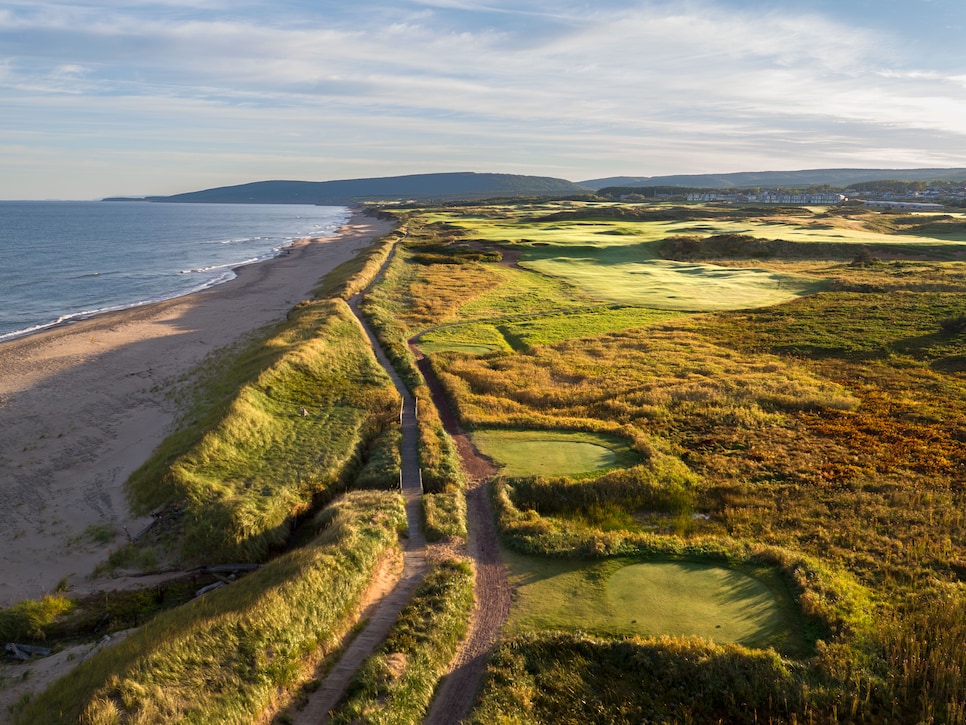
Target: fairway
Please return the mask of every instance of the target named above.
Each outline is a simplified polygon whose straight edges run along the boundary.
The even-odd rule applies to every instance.
[[[702,562],[682,561],[639,562],[624,560],[593,563],[551,560],[509,553],[508,557],[517,595],[511,615],[510,627],[513,632],[550,629],[576,630],[614,635],[661,636],[699,636],[720,643],[735,643],[751,647],[773,647],[787,654],[806,653],[800,615],[787,591],[773,572],[746,572]]]
[[[535,475],[546,476],[569,476],[585,474],[632,463],[635,457],[626,444],[619,439],[594,434],[545,431],[518,431],[488,430],[472,433],[472,440],[482,453],[497,462],[507,476],[518,477]]]
[[[580,257],[568,257],[565,249],[560,249],[560,256],[552,256],[546,251],[527,255],[521,264],[527,268],[551,276],[565,279],[592,296],[618,303],[644,306],[663,310],[704,311],[754,308],[778,304],[819,290],[824,285],[814,279],[760,269],[729,268],[710,264],[688,263],[653,259],[627,262],[625,249],[607,247],[588,255],[583,249]]]

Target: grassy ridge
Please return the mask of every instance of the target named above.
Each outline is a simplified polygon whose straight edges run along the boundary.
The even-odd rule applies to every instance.
[[[695,723],[722,722],[790,722],[829,721],[838,696],[803,684],[796,667],[770,651],[754,651],[735,645],[715,645],[702,640],[669,638],[647,641],[628,639],[618,641],[564,634],[531,634],[513,638],[501,645],[489,664],[481,700],[469,721],[477,725],[496,723],[583,725],[587,723],[627,723],[654,722]]]
[[[311,544],[276,559],[249,576],[178,609],[161,614],[119,644],[97,654],[31,701],[17,717],[18,723],[205,722],[252,722],[268,706],[280,687],[292,686],[300,677],[305,658],[330,652],[351,624],[351,617],[380,557],[396,545],[398,532],[406,527],[403,500],[396,494],[366,492],[348,494],[324,511],[319,523],[326,527]]]
[[[399,398],[387,375],[377,363],[362,332],[346,304],[338,299],[299,304],[282,330],[263,344],[264,349],[277,350],[274,362],[241,387],[218,420],[194,444],[156,476],[135,476],[130,483],[139,502],[156,506],[160,501],[183,502],[183,556],[191,561],[260,560],[288,537],[293,518],[309,508],[313,496],[337,484],[374,436],[395,417]]]
[[[396,725],[420,723],[427,710],[437,682],[446,670],[466,632],[473,603],[473,572],[468,563],[449,560],[435,565],[429,572],[412,599],[400,614],[389,635],[375,655],[369,658],[355,676],[346,694],[345,700],[332,714],[331,722],[338,724],[373,724]]]
[[[444,430],[429,389],[417,367],[416,360],[407,342],[414,332],[407,322],[413,313],[413,305],[423,305],[423,300],[408,292],[401,294],[402,289],[407,291],[416,278],[414,268],[419,269],[424,266],[408,264],[406,253],[399,253],[390,263],[380,284],[366,296],[362,309],[379,338],[393,365],[415,397],[417,401],[420,463],[425,490],[429,492],[443,492],[460,488],[463,483],[463,476],[454,443]],[[446,310],[451,290],[442,296],[427,298],[424,303],[430,306],[440,305]],[[460,271],[463,265],[437,265]]]

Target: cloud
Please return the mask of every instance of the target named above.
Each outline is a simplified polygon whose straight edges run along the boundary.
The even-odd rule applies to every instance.
[[[127,143],[147,150],[209,147],[223,162],[233,153],[251,163],[255,149],[267,165],[283,159],[303,169],[299,151],[318,159],[345,159],[344,177],[353,176],[350,166],[383,169],[397,160],[408,168],[504,164],[529,170],[574,168],[579,177],[593,163],[606,174],[748,169],[779,162],[827,165],[832,161],[881,158],[880,165],[907,160],[918,145],[924,158],[961,158],[966,141],[963,63],[929,68],[897,51],[896,35],[839,21],[815,11],[737,9],[733,3],[696,0],[677,2],[623,0],[594,4],[524,0],[427,0],[383,6],[375,4],[222,3],[167,0],[160,2],[10,3],[0,14],[0,36],[5,58],[0,68],[1,131],[8,135],[27,128],[47,134],[47,143],[87,145],[93,153]]]

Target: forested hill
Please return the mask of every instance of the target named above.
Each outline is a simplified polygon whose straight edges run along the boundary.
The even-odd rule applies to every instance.
[[[366,201],[442,201],[475,200],[499,197],[525,197],[587,194],[589,190],[572,182],[556,178],[506,174],[459,172],[409,175],[404,176],[316,182],[308,181],[263,181],[166,196],[145,197],[148,201],[165,202],[255,203],[322,204],[342,205]]]
[[[922,168],[918,169],[821,169],[794,171],[745,172],[701,175],[680,175],[645,177],[612,177],[578,182],[583,186],[596,190],[601,188],[614,186],[629,187],[671,186],[710,189],[725,189],[759,187],[777,188],[782,187],[802,188],[826,185],[836,188],[844,188],[850,185],[864,182],[885,180],[922,181],[966,181],[966,168]]]

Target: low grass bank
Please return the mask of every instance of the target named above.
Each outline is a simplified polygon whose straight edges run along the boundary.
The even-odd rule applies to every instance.
[[[417,361],[408,344],[412,331],[405,322],[406,316],[401,309],[413,299],[407,295],[408,302],[398,300],[398,291],[412,281],[405,255],[397,255],[389,264],[382,282],[366,296],[362,309],[394,367],[416,399],[418,415],[419,445],[420,462],[425,490],[429,492],[442,492],[462,488],[463,477],[455,445],[444,429],[430,391],[418,367]]]
[[[376,278],[383,265],[399,241],[406,236],[406,228],[404,224],[351,259],[338,266],[325,277],[315,291],[315,296],[319,298],[339,297],[343,299],[347,299],[367,288]]]
[[[783,660],[773,651],[750,650],[737,645],[715,645],[701,640],[680,638],[605,640],[582,635],[549,633],[517,636],[500,645],[489,664],[481,696],[468,722],[478,725],[498,723],[580,725],[591,723],[631,723],[652,722],[697,723],[720,722],[835,722],[834,712],[837,704],[847,716],[850,702],[839,702],[840,693],[830,693],[801,679],[798,666]]]
[[[308,545],[276,559],[240,581],[210,593],[181,608],[161,614],[120,643],[93,656],[31,701],[16,716],[16,723],[217,722],[253,722],[280,691],[299,682],[307,661],[332,651],[350,627],[361,596],[380,557],[398,545],[398,535],[406,526],[403,498],[393,493],[361,492],[348,494],[323,511],[319,518],[320,534]]]
[[[315,498],[347,480],[364,457],[369,441],[396,419],[399,397],[346,304],[339,299],[300,303],[276,333],[231,366],[238,388],[223,406],[217,406],[197,426],[167,442],[128,482],[133,500],[141,512],[163,505],[175,506],[179,511],[180,554],[185,560],[202,562],[261,560],[286,541],[296,517],[308,511]]]
[[[467,534],[467,515],[465,495],[462,491],[452,491],[444,493],[427,493],[422,496],[424,532],[427,540],[431,542],[436,542],[448,537],[465,538]]]
[[[473,573],[469,563],[447,560],[432,568],[408,605],[404,608],[389,635],[377,652],[364,663],[350,685],[343,703],[332,713],[331,722],[337,724],[413,724],[421,722],[429,705],[437,682],[445,672],[467,630],[473,603]]]

